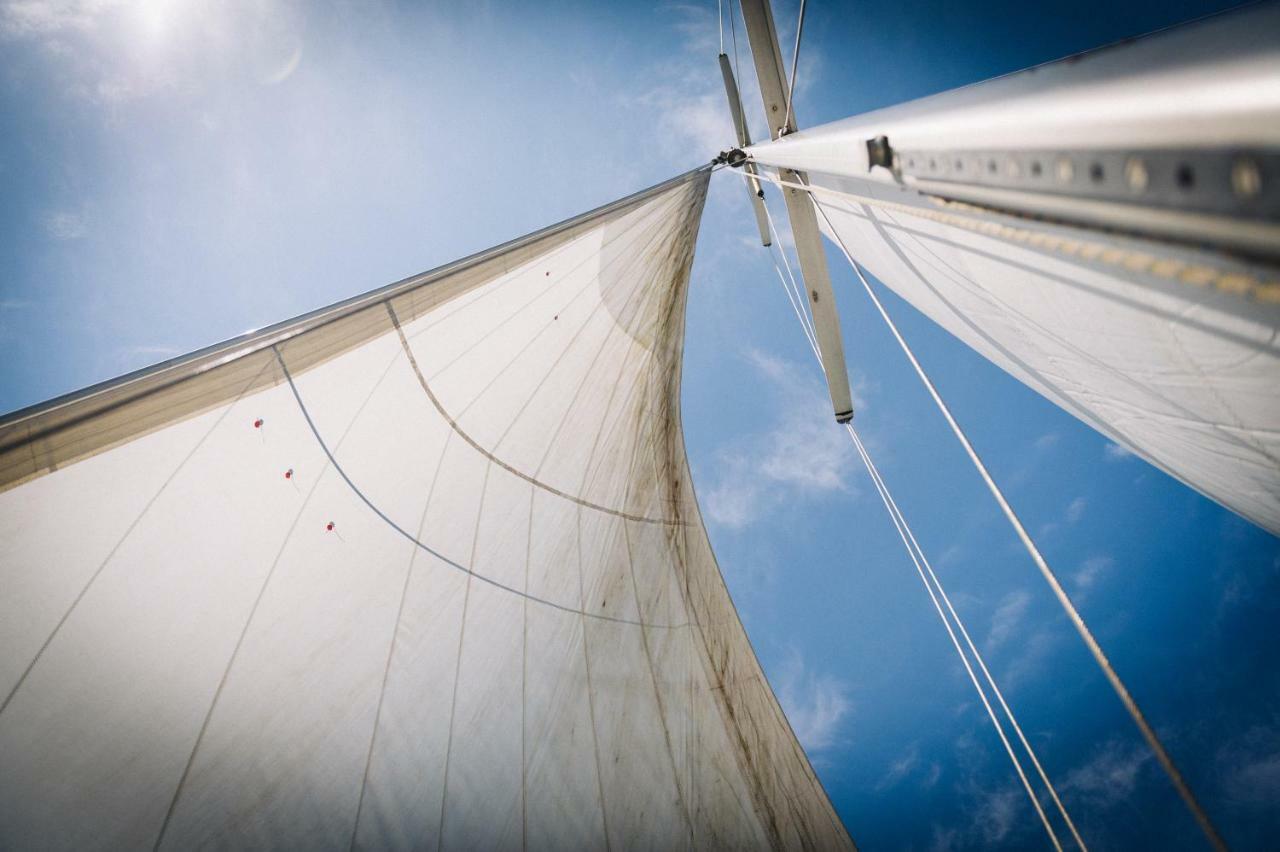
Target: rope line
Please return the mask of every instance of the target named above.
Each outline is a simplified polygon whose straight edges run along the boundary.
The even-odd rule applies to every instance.
[[[736,38],[736,26],[733,8],[733,0],[730,0],[730,8],[728,16],[730,24],[730,28],[732,43],[734,51],[733,57],[734,63],[735,82],[741,88],[743,78],[740,69],[738,44]],[[745,103],[743,106],[743,123],[746,124],[745,111]],[[739,3],[739,12],[741,8]]]
[[[762,204],[773,241],[786,269],[787,277],[783,277],[782,271],[773,257],[773,248],[770,246],[770,256],[780,281],[815,355],[821,364],[821,357],[812,320],[807,311],[807,305],[792,269],[767,204]]]
[[[899,518],[910,542],[909,550],[914,549],[960,632],[986,680],[1058,810],[1079,848],[1087,852],[1087,847],[1060,798],[1055,787],[1045,772],[1026,736],[985,663],[984,659],[970,635],[940,581],[906,521],[903,514],[885,484],[884,491],[891,513]],[[860,439],[851,424],[845,424],[854,443],[859,446],[859,450],[873,478],[883,484],[883,478],[872,462]]]
[[[793,107],[793,96],[798,64],[798,59],[805,16],[806,0],[801,0],[799,8],[796,36],[786,101],[786,110],[782,129],[784,130],[790,127],[791,118]]]
[[[1038,760],[963,623],[914,536],[910,528],[856,432],[850,424],[845,424],[848,434],[865,466],[892,521],[976,690],[1014,766],[1016,772],[1056,850],[1061,852],[1062,846],[1037,797],[1032,789],[1019,759],[1014,751],[947,618],[938,602],[940,595],[1003,710],[1067,824],[1080,849],[1088,850]],[[799,308],[783,274],[771,252],[771,260],[817,362],[821,366],[821,359],[815,337],[805,315]],[[766,214],[772,229],[773,224],[766,205]],[[785,264],[787,259],[779,243],[779,249]]]
[[[1147,720],[1055,575],[938,392],[869,283],[860,266],[852,257],[816,196],[811,194],[815,208],[822,216],[842,253],[857,275],[863,287],[990,491],[1038,569],[1136,725],[1212,847],[1225,852],[1225,844],[1156,733]]]
[[[904,522],[895,510],[896,506],[879,476],[860,438],[850,424],[845,424],[852,441],[871,477],[882,502],[885,506],[939,617],[993,725],[1040,820],[1057,852],[1062,852],[1062,846],[1038,799],[1014,750],[992,706],[956,636],[955,631],[939,603],[938,598],[908,540]]]

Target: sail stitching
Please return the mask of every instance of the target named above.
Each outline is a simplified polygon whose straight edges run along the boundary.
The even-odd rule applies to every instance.
[[[449,778],[459,686],[472,581],[475,573],[468,573],[462,607],[451,697],[443,776],[438,834],[437,850],[443,849]],[[470,555],[470,561],[474,564],[476,560],[481,522],[488,490],[489,474],[492,469],[492,463],[486,465],[477,509]]]
[[[648,668],[666,751],[672,770],[677,800],[690,837],[693,833],[693,824],[687,800],[681,785],[664,704],[659,687],[651,649],[646,631],[641,628],[640,637]],[[625,519],[622,523],[622,534],[626,555],[627,567],[637,614],[643,618],[644,612],[638,584],[636,580],[630,534]],[[633,447],[628,468],[625,502],[629,502],[636,475],[636,466],[641,445],[638,441]],[[654,398],[652,387],[659,358],[651,358],[645,368],[646,404]],[[658,454],[657,439],[658,430],[653,429],[647,437],[648,452],[656,458]],[[662,340],[660,335],[655,334],[655,352],[661,352]],[[655,469],[655,478],[662,475]],[[656,292],[662,288],[651,288]]]
[[[675,525],[685,523],[677,519],[653,518],[629,513],[594,503],[564,491],[527,474],[491,453],[472,438],[443,407],[423,375],[406,339],[393,308],[387,303],[386,307],[394,325],[407,358],[426,395],[438,412],[446,421],[451,429],[479,453],[508,472],[554,495],[594,510],[640,522]]]
[[[229,414],[235,403],[227,407],[190,450],[126,529],[61,617],[8,694],[0,706],[0,714],[4,713],[15,696],[56,636],[119,550],[151,508],[198,450]],[[248,388],[254,384],[270,362],[268,360],[243,387]],[[235,401],[239,401],[243,396],[243,388]]]
[[[495,452],[499,449],[514,428],[518,420],[528,408],[570,351],[583,336],[587,327],[601,312],[606,303],[602,292],[600,302],[590,312],[531,392],[525,401],[514,414],[494,445]],[[622,323],[615,321],[606,333],[588,367],[571,396],[570,401],[554,431],[543,456],[535,470],[535,476],[539,473],[551,448],[555,443],[590,376],[595,365],[600,362],[602,353],[620,330],[625,334],[626,330]],[[633,306],[633,300],[638,300],[640,314],[654,300],[658,298],[660,288],[646,285],[650,282],[646,281],[633,288],[621,310],[623,314]],[[646,240],[642,252],[649,250],[659,233]],[[627,255],[620,251],[609,263],[615,264]],[[550,326],[546,325],[539,332],[538,337]],[[624,356],[624,364],[628,359]]]
[[[214,693],[170,802],[153,846],[153,850],[159,850],[167,832],[181,796],[185,789],[198,752],[206,734],[217,706],[262,600],[304,512],[327,470],[327,464],[315,479],[286,534],[265,576],[249,612]],[[367,404],[390,371],[393,361],[388,365],[352,417],[339,439],[338,446],[344,441]],[[288,373],[281,359],[280,366]]]
[[[609,622],[660,629],[679,629],[688,625],[682,624],[650,624],[635,620],[582,611],[539,596],[527,594],[511,586],[479,573],[444,555],[408,532],[376,506],[350,478],[344,469],[338,462],[316,427],[279,350],[274,349],[276,356],[284,371],[287,382],[302,413],[313,435],[335,469],[351,490],[361,501],[393,530],[445,564],[493,586],[552,608],[573,614],[582,614],[588,617]]]
[[[981,287],[928,247],[918,235],[908,229],[903,229],[922,251],[937,261],[941,268],[935,267],[943,276],[948,275],[963,290],[986,301],[989,305],[1017,318],[1022,322],[1012,325],[1013,333],[1020,335],[1025,347],[1036,350],[1051,364],[1057,368],[1061,366],[1059,358],[1032,338],[1025,336],[1023,326],[1030,326],[1080,359],[1103,371],[1114,380],[1129,386],[1137,393],[1146,395],[1190,418],[1192,414],[1185,407],[1168,398],[1149,385],[1140,382],[1090,353],[1006,302],[996,294]],[[1229,408],[1216,389],[1205,383],[1223,410],[1236,419],[1234,424],[1215,423],[1202,417],[1194,418],[1197,422],[1210,427],[1224,440],[1241,448],[1260,454],[1273,464],[1280,462],[1255,436],[1237,434],[1230,429],[1243,430],[1236,412]],[[1187,367],[1204,377],[1196,363],[1187,358]],[[1171,339],[1185,359],[1186,354],[1176,336],[1171,334]],[[927,259],[913,252],[919,260],[928,263]],[[876,220],[868,215],[868,220],[874,224]],[[1045,375],[1061,380],[1046,371]],[[890,222],[895,221],[889,212]]]
[[[595,260],[596,255],[589,255],[579,261],[489,329],[485,333],[446,363],[437,368],[431,377],[432,381],[491,337],[560,284],[563,279]],[[662,233],[662,226],[670,208],[677,206],[674,201],[668,200],[641,215],[631,227],[638,228],[644,222],[645,232],[655,237]],[[561,310],[565,310],[595,283],[595,278],[588,278]],[[617,241],[630,236],[630,229],[600,244],[601,252]],[[514,282],[515,278],[497,282],[490,292],[495,292]],[[424,333],[436,323],[432,323],[421,329],[415,329],[411,336],[416,337]],[[463,308],[476,303],[479,299]]]
[[[400,625],[402,621],[408,592],[416,567],[417,556],[422,551],[415,547],[412,551],[401,592],[400,600],[389,646],[370,739],[349,849],[354,851],[374,754],[388,682],[398,642]],[[450,434],[446,434],[438,461],[427,494],[418,529],[420,537],[425,526],[427,515],[433,499],[444,457],[449,445]]]

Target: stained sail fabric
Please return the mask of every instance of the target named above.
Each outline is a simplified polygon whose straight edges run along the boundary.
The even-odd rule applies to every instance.
[[[678,405],[686,287],[709,172],[704,169],[506,246],[118,382],[7,418],[0,434],[0,846],[7,848],[735,848],[852,848],[766,682],[724,587],[700,519],[683,447]]]
[[[807,172],[822,228],[883,283],[987,359],[1119,444],[1272,533],[1280,534],[1280,128],[1280,5],[1264,4],[1054,64],[794,134],[749,150],[756,163]]]

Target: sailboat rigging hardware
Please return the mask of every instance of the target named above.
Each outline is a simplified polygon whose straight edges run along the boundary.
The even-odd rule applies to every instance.
[[[836,421],[841,424],[851,421],[854,414],[838,312],[814,208],[806,193],[787,187],[783,192],[815,330],[819,352]],[[796,128],[798,120],[787,102],[788,87],[769,0],[743,0],[741,7],[746,24],[761,94],[771,136],[774,140]],[[786,170],[785,180],[804,181],[804,174]]]
[[[1161,149],[1157,148],[1064,150],[891,150],[884,136],[866,141],[870,165],[889,165],[897,181],[932,196],[1044,218],[1116,229],[1151,236],[1220,245],[1251,255],[1280,257],[1280,151],[1236,148]]]

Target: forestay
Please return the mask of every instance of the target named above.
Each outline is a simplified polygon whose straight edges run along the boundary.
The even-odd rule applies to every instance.
[[[982,355],[1119,444],[1271,532],[1280,533],[1280,355],[1280,110],[1280,6],[1260,6],[922,100],[804,131],[748,149],[754,163],[807,172],[823,228],[891,289]]]
[[[852,847],[763,677],[724,587],[699,516],[683,446],[678,407],[686,286],[708,175],[705,168],[595,212],[467,260],[108,385],[10,417],[0,428],[0,815],[0,846],[16,848],[278,847],[291,848],[848,848]]]

